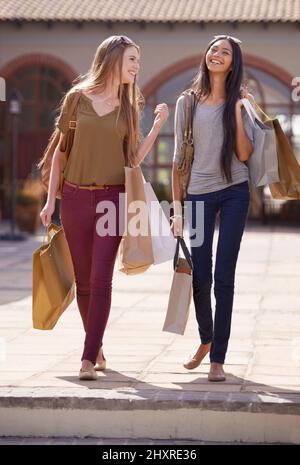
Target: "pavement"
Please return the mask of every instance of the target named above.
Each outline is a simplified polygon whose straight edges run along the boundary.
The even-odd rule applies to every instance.
[[[188,325],[184,336],[162,332],[162,328],[172,279],[172,262],[153,266],[143,275],[127,276],[118,271],[118,262],[114,273],[112,307],[104,342],[104,350],[109,366],[94,383],[79,381],[78,374],[84,338],[82,323],[74,300],[51,332],[32,329],[31,314],[31,254],[42,242],[43,230],[21,242],[0,241],[0,435],[13,442],[19,438],[43,436],[48,437],[74,437],[122,438],[122,441],[163,440],[300,443],[300,236],[298,228],[274,226],[257,226],[249,224],[244,234],[236,273],[235,296],[231,336],[225,366],[227,382],[214,384],[207,381],[210,361],[207,357],[198,369],[189,372],[183,368],[182,361],[198,346],[198,332],[192,303]],[[0,231],[8,226],[2,221]]]

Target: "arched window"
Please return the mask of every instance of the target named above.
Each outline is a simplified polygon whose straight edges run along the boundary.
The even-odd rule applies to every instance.
[[[64,93],[70,86],[70,82],[66,75],[59,69],[52,65],[40,63],[27,63],[16,68],[11,74],[6,77],[6,90],[7,102],[0,104],[0,128],[2,128],[0,135],[4,148],[4,156],[2,162],[5,168],[4,169],[3,177],[8,178],[10,169],[9,164],[11,145],[11,116],[9,112],[9,100],[13,91],[16,90],[21,94],[22,110],[19,118],[18,131],[18,179],[25,179],[31,171],[34,164],[41,156],[53,127],[53,123],[55,118],[55,110]],[[5,183],[5,178],[1,180]]]
[[[4,218],[11,213],[7,201],[7,196],[11,189],[12,157],[12,116],[9,112],[9,101],[12,94],[15,90],[21,95],[22,109],[18,119],[17,181],[19,188],[32,171],[36,163],[40,158],[46,146],[52,130],[58,104],[63,95],[67,91],[76,75],[72,68],[61,60],[53,56],[42,54],[31,54],[22,56],[12,61],[0,70],[0,75],[5,79],[6,87],[6,101],[0,103],[0,206]]]

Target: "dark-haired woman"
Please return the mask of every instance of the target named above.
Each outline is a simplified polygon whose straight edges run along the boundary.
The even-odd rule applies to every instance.
[[[189,204],[188,208],[192,259],[194,268],[193,277],[193,296],[201,344],[197,349],[184,363],[185,369],[195,369],[209,352],[211,364],[208,381],[225,381],[226,377],[223,369],[230,333],[234,291],[235,269],[248,211],[249,201],[248,169],[245,163],[253,152],[253,132],[250,120],[243,109],[241,97],[247,97],[247,91],[241,91],[243,72],[243,63],[239,40],[225,35],[216,37],[210,42],[205,52],[191,90],[195,92],[196,105],[193,120],[194,144],[194,157],[186,200]],[[173,201],[180,201],[178,166],[184,130],[184,95],[177,100],[175,119],[175,148],[172,179],[173,183]],[[213,322],[211,302],[212,272],[212,245],[217,214],[219,214],[219,233],[214,274],[214,292],[216,300],[215,316]],[[197,244],[196,235],[201,233],[200,229],[194,231],[199,222],[196,213],[198,201],[204,204],[203,238],[202,245]],[[174,222],[174,234],[182,237],[182,214],[180,202],[176,202]]]

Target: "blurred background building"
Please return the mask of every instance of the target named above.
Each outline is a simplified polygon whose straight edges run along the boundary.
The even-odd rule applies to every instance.
[[[180,93],[188,86],[195,75],[203,52],[214,35],[224,33],[235,36],[242,40],[245,68],[245,78],[248,82],[248,88],[265,111],[272,116],[277,115],[300,162],[300,104],[292,99],[292,79],[300,75],[300,0],[58,0],[0,0],[0,77],[5,78],[7,101],[0,103],[0,208],[4,219],[10,215],[6,200],[11,186],[12,115],[9,110],[9,98],[16,89],[22,95],[22,109],[19,120],[17,178],[20,186],[34,169],[35,162],[40,158],[52,130],[58,104],[64,92],[69,89],[74,78],[88,70],[97,47],[108,35],[121,34],[128,35],[142,47],[141,68],[139,83],[146,100],[146,106],[143,117],[144,132],[150,129],[153,119],[153,110],[158,102],[166,102],[170,109],[170,116],[145,163],[145,169],[157,192],[161,198],[170,196],[171,188],[170,182],[173,151],[173,126],[175,102]],[[251,217],[261,220],[273,216],[286,220],[299,219],[299,202],[288,202],[293,207],[287,207],[284,202],[271,201],[267,190],[252,190]]]

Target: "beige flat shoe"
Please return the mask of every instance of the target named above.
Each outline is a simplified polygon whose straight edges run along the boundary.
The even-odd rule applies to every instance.
[[[198,349],[195,355],[194,356],[190,355],[184,363],[183,365],[185,369],[191,370],[197,368],[201,363],[205,357],[210,351],[211,345],[211,343],[207,344],[201,344]]]
[[[100,362],[97,362],[94,367],[94,370],[97,371],[102,371],[106,369],[106,361],[105,359]]]
[[[209,373],[208,376],[208,381],[213,382],[221,382],[226,381],[226,377],[225,375]]]
[[[214,363],[214,361],[211,365],[210,371],[208,375],[208,381],[213,382],[222,382],[226,381],[226,376],[223,370],[223,366],[221,364]],[[222,368],[223,374],[222,372],[217,373],[216,370],[217,372],[216,368],[220,368],[220,364],[222,366]],[[217,367],[215,366],[216,364],[217,366]]]
[[[79,373],[79,378],[80,380],[84,380],[88,381],[97,380],[98,378],[97,372],[94,370],[96,369],[84,370],[81,369]]]
[[[99,362],[96,361],[94,368],[97,371],[101,371],[105,370],[107,365],[106,364],[106,358],[104,357],[103,350],[101,350],[101,353],[103,360],[102,360]]]

